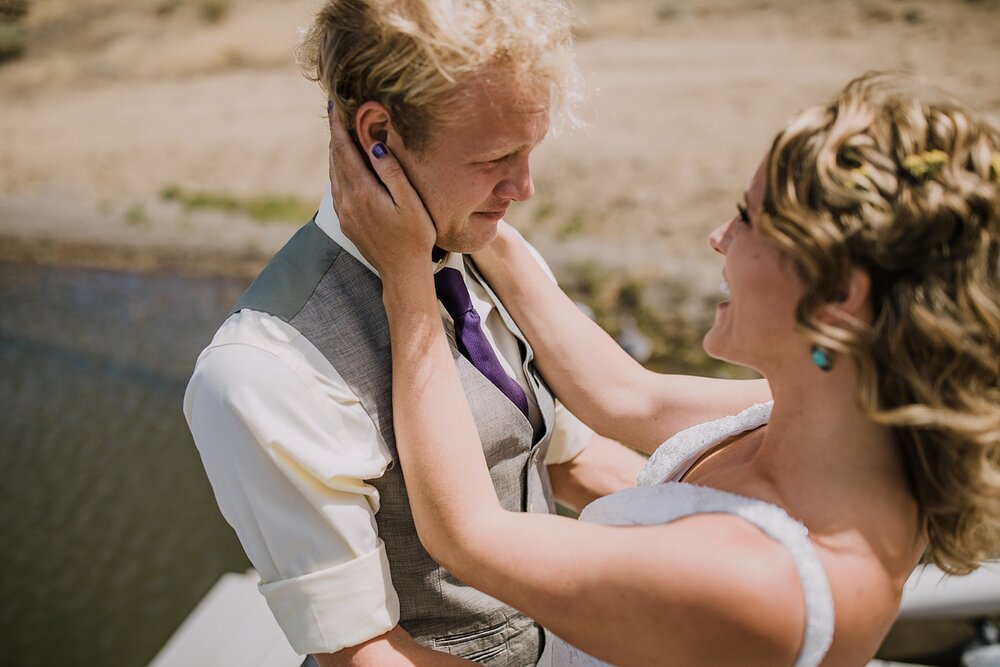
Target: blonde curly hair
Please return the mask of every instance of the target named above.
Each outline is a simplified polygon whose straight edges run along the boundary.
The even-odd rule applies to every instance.
[[[572,46],[572,11],[562,0],[327,0],[297,50],[297,60],[308,78],[319,82],[345,125],[352,130],[355,110],[366,101],[379,101],[389,110],[393,123],[406,145],[418,151],[425,147],[434,124],[464,111],[458,99],[463,84],[477,76],[498,72],[515,75],[517,84],[545,86],[549,93],[555,120],[580,124],[574,111],[581,96],[581,81]]]
[[[799,328],[812,342],[851,358],[859,372],[859,400],[871,418],[893,428],[913,493],[922,509],[929,541],[927,557],[947,572],[968,573],[984,560],[1000,555],[1000,234],[999,132],[955,102],[938,100],[903,76],[873,73],[851,82],[830,105],[807,109],[794,117],[774,141],[768,160],[762,230],[793,259],[807,287],[796,312]],[[841,296],[854,266],[870,274],[873,322],[847,321],[834,326],[817,320],[818,307]]]

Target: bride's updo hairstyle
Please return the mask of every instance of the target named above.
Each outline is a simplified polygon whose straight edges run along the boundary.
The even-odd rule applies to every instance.
[[[885,74],[870,74],[851,82],[828,106],[810,108],[795,116],[773,142],[767,165],[767,184],[760,230],[794,260],[806,286],[796,314],[802,333],[814,344],[832,350],[838,363],[851,359],[859,372],[859,399],[871,418],[893,428],[914,494],[926,520],[929,559],[947,572],[968,573],[981,561],[1000,555],[1000,176],[1000,132],[953,101],[940,101],[941,93],[916,92],[913,82]],[[836,324],[816,319],[819,306],[841,299],[854,266],[871,276],[871,325],[846,317]]]

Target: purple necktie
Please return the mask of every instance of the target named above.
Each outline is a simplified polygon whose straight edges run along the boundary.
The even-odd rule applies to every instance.
[[[495,352],[482,330],[479,316],[474,308],[467,288],[460,272],[452,268],[443,268],[434,275],[437,295],[454,322],[456,345],[459,352],[517,406],[526,417],[528,416],[528,402],[522,387],[505,372]]]

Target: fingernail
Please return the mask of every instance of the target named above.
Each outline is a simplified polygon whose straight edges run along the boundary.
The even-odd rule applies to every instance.
[[[331,112],[334,106],[334,102],[332,100],[328,100],[328,105],[327,109],[328,113]]]
[[[371,151],[376,159],[381,159],[387,155],[387,150],[384,144],[380,142],[376,142],[372,147]]]

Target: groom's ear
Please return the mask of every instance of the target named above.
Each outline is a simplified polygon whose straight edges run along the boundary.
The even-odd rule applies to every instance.
[[[377,142],[387,143],[392,127],[391,119],[388,111],[382,104],[372,101],[368,101],[359,106],[354,118],[355,132],[362,149],[366,153],[369,146]]]

